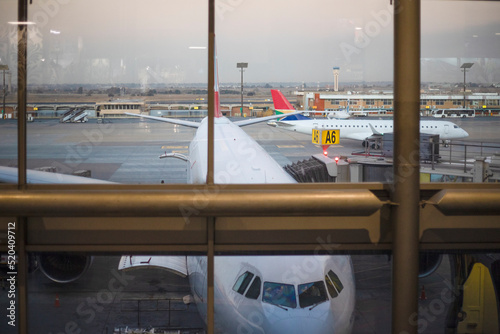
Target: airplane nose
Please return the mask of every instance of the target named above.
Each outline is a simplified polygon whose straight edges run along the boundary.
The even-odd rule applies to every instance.
[[[266,331],[266,334],[300,333],[321,334],[327,334],[335,333],[335,329],[333,325],[329,321],[325,321],[325,319],[318,319],[306,317],[295,317],[292,322],[290,319],[286,320],[279,321],[272,324],[269,331]]]

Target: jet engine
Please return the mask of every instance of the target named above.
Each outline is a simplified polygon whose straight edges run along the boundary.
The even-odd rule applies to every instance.
[[[51,280],[58,283],[67,283],[75,281],[85,273],[92,263],[93,257],[84,255],[64,253],[46,253],[38,255],[38,265],[41,271]]]
[[[440,266],[442,259],[442,255],[438,253],[430,252],[423,252],[425,253],[420,253],[419,258],[419,278],[427,277],[428,276],[434,272]]]

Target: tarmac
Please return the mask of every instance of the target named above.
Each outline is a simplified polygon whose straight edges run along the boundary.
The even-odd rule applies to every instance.
[[[51,281],[38,270],[29,275],[29,333],[119,333],[126,328],[163,328],[188,333],[203,332],[204,324],[193,304],[185,305],[181,299],[190,293],[187,280],[165,271],[149,269],[123,274],[117,271],[119,256],[96,256],[89,271],[77,281],[63,285]],[[186,164],[178,159],[159,159],[160,154],[174,152],[186,154],[195,130],[171,124],[137,119],[108,119],[102,124],[93,119],[86,123],[63,124],[53,119],[43,119],[28,124],[28,168],[56,167],[58,172],[68,173],[80,170],[91,170],[92,177],[116,182],[137,184],[186,183]],[[389,255],[377,254],[352,255],[355,273],[356,293],[355,323],[353,333],[389,333],[391,325],[391,263]],[[421,313],[418,324],[423,333],[441,333],[445,331],[446,315],[450,306],[443,297],[450,294],[451,278],[448,257],[443,255],[443,261],[437,271],[420,281],[421,290],[417,296]],[[257,124],[243,128],[282,166],[309,158],[313,154],[321,153],[321,148],[313,145],[309,136],[272,127],[265,124]],[[497,131],[500,118],[477,118],[457,121],[470,135],[468,142],[500,143],[500,136]],[[0,122],[0,166],[17,166],[17,126],[14,120]],[[358,141],[344,140],[337,146],[329,148],[329,156],[349,156],[354,151],[363,149]],[[0,309],[5,310],[7,306],[6,280],[2,280],[3,288],[0,297]],[[17,333],[2,316],[0,323],[0,333]],[[446,156],[447,148],[441,148],[441,155]],[[110,282],[114,279],[121,284],[111,286]]]

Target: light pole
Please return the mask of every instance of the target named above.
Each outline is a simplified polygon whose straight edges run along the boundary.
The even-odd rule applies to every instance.
[[[3,72],[3,106],[1,116],[2,120],[4,118],[5,110],[5,101],[6,95],[5,78],[5,72],[9,70],[9,69],[8,65],[0,65],[0,70],[4,71]]]
[[[466,106],[466,71],[472,67],[474,63],[465,63],[459,68],[462,68],[464,73],[464,77],[463,94],[463,107],[465,110]]]
[[[246,68],[248,67],[248,63],[237,63],[237,68],[240,68],[241,72],[241,106],[240,113],[241,111],[241,116],[243,116],[243,76],[244,68]]]

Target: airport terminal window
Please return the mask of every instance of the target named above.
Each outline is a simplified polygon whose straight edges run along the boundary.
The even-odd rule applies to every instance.
[[[155,97],[161,101],[165,98],[174,99],[183,95],[175,93],[185,83],[188,74],[201,78],[198,83],[206,90],[207,52],[190,51],[191,45],[171,45],[170,40],[174,31],[185,41],[193,36],[201,36],[202,47],[206,47],[206,30],[202,27],[199,35],[188,29],[195,22],[202,22],[201,26],[206,26],[206,12],[192,19],[193,7],[206,8],[206,2],[202,1],[199,6],[190,3],[190,16],[180,16],[182,26],[169,31],[155,28],[152,24],[158,22],[151,18],[152,13],[173,13],[178,14],[178,10],[151,10],[151,8],[164,8],[165,2],[159,1],[150,6],[140,5],[136,15],[129,15],[118,5],[107,2],[92,3],[76,1],[68,2],[59,1],[57,11],[48,13],[53,8],[40,6],[41,2],[33,1],[30,14],[32,18],[48,17],[48,23],[29,28],[31,37],[28,82],[29,86],[20,87],[23,91],[30,90],[28,97],[28,115],[35,115],[35,122],[28,124],[28,168],[46,167],[47,161],[66,171],[70,169],[92,169],[93,177],[127,183],[159,183],[163,176],[175,170],[181,176],[187,165],[167,159],[156,159],[158,155],[165,153],[186,154],[195,130],[191,130],[165,124],[140,121],[134,129],[142,138],[128,132],[126,126],[131,120],[115,118],[115,112],[123,109],[130,110],[144,108],[135,102],[130,102],[124,107],[113,105],[103,105],[100,111],[108,111],[106,118],[99,114],[100,110],[87,109],[91,113],[96,112],[96,118],[91,118],[86,124],[57,124],[61,110],[53,107],[64,103],[61,99],[65,92],[57,90],[58,97],[49,93],[52,86],[67,84],[76,97],[85,97],[93,103],[98,102],[97,96],[102,96],[105,101],[109,99],[120,99],[122,94],[139,99]],[[487,139],[498,143],[498,134],[494,131],[499,111],[492,108],[483,111],[483,105],[495,106],[499,103],[476,97],[487,90],[494,95],[498,90],[498,66],[497,34],[498,18],[492,16],[498,12],[498,2],[453,2],[425,1],[423,5],[422,44],[422,81],[422,89],[432,92],[428,95],[438,94],[432,82],[445,81],[439,93],[457,96],[457,105],[461,105],[461,94],[465,95],[466,102],[464,107],[474,107],[476,115],[483,112],[491,118],[449,119],[457,124],[452,129],[462,127],[471,133],[466,142],[478,142]],[[295,91],[303,94],[313,90],[317,80],[323,80],[331,86],[331,65],[341,65],[341,80],[368,82],[383,74],[391,81],[392,75],[392,61],[380,62],[373,56],[382,50],[374,47],[384,45],[390,24],[381,28],[375,36],[369,36],[371,43],[366,39],[369,24],[381,23],[368,13],[354,20],[340,20],[339,29],[323,29],[329,32],[326,40],[340,36],[343,28],[349,33],[347,37],[328,44],[334,48],[343,44],[357,51],[349,55],[339,53],[337,58],[328,57],[341,64],[324,63],[317,72],[300,70],[306,66],[295,66],[290,58],[280,63],[287,64],[286,70],[273,69],[273,63],[266,60],[274,55],[281,54],[283,49],[255,52],[266,49],[261,46],[257,48],[248,42],[257,35],[253,29],[244,29],[250,26],[266,26],[267,31],[276,32],[280,24],[262,25],[262,21],[275,23],[267,15],[273,11],[260,11],[254,17],[247,14],[248,2],[228,2],[233,7],[218,14],[221,25],[227,24],[220,33],[221,56],[219,62],[231,62],[221,70],[221,81],[239,83],[240,72],[235,69],[234,62],[248,60],[238,58],[248,57],[249,68],[245,70],[245,84],[258,81],[257,66],[268,65],[267,73],[272,74],[274,80],[285,81],[290,78],[281,78],[284,74],[297,73],[300,81],[311,80],[314,84],[302,82],[287,88],[291,97]],[[15,118],[16,51],[12,51],[16,43],[16,26],[9,26],[0,33],[0,65],[8,59],[14,90],[7,94],[7,111]],[[9,129],[14,121],[2,123],[1,135],[8,137],[9,142],[2,141],[0,152],[0,165],[5,166],[17,166],[17,153],[15,147],[16,130]],[[470,160],[476,153],[464,148],[458,141],[457,145],[441,145],[440,159],[456,153],[450,160],[450,164],[466,164],[467,170],[471,170]],[[107,88],[89,89],[86,85],[94,85],[93,76],[111,85],[125,83],[128,75],[132,75],[132,80],[137,87],[130,91],[107,91]],[[111,29],[107,31],[112,38],[98,45],[92,44],[102,32],[91,33],[92,22],[101,22],[97,25],[102,29],[102,23],[120,28],[114,36]],[[343,290],[338,275],[325,275],[325,282],[331,298]],[[241,294],[247,289],[247,298],[259,297],[261,281],[260,277],[249,278]],[[437,174],[432,174],[428,180],[443,182],[450,180],[462,182],[472,181],[472,177]],[[309,51],[323,44],[309,43],[322,32],[315,29],[304,42],[306,47],[296,49],[314,54]],[[496,173],[498,165],[493,151],[481,151],[491,163],[484,174]],[[261,143],[267,144],[265,137],[269,130],[266,125],[256,130],[246,129]],[[70,6],[82,4],[89,9],[88,15],[74,15],[65,10]],[[459,69],[462,62],[470,62],[475,64],[467,73],[466,87],[462,87],[464,73]],[[182,110],[148,110],[148,114],[159,111],[166,115],[184,115],[194,110]],[[444,31],[440,25],[451,26],[460,23],[451,38],[435,32]],[[227,37],[241,27],[241,31],[253,31],[248,35],[232,34],[240,40],[239,47],[234,47],[235,42]],[[281,157],[280,164],[291,162],[295,155],[274,151],[275,156]],[[15,9],[15,1],[3,1],[0,15],[3,24],[9,20],[5,18],[4,4],[8,3],[9,10]],[[421,100],[433,108],[450,102],[437,99]],[[107,45],[123,53],[123,59],[108,55]],[[114,140],[125,135],[138,142],[125,145]],[[354,97],[357,91],[371,89],[355,85],[347,88]],[[188,59],[197,58],[187,67],[177,66],[182,58]],[[484,34],[472,31],[477,22],[484,23]],[[103,160],[112,156],[117,159],[125,157],[137,157],[136,161]],[[168,90],[153,92],[163,81],[169,84]],[[51,104],[52,108],[36,110],[34,103]],[[166,182],[185,183],[185,177],[173,177]],[[442,12],[458,8],[459,12],[442,18]],[[146,165],[153,168],[153,173],[136,172]],[[64,127],[65,134],[50,131],[57,126]],[[235,94],[223,102],[239,101],[239,95]],[[263,298],[274,304],[273,298],[263,290]],[[177,49],[189,50],[189,56],[176,54]],[[137,21],[138,17],[148,17],[148,25]],[[373,61],[385,67],[385,71],[378,72],[378,66],[373,66]],[[291,26],[286,29],[305,30],[302,25]],[[78,82],[69,82],[81,74],[85,79]],[[169,45],[167,53],[157,49],[162,45]],[[51,28],[62,22],[61,33]],[[126,55],[129,49],[135,51],[139,57]],[[108,20],[121,17],[123,22],[113,23]],[[376,10],[386,9],[387,3],[380,1],[381,5]],[[143,177],[154,176],[156,181],[144,181]],[[41,149],[46,143],[49,147],[48,155]],[[167,60],[163,55],[174,55],[175,60]],[[97,118],[101,118],[105,127],[99,126]],[[91,68],[91,72],[81,68],[82,64]],[[134,70],[130,64],[136,61],[138,67]],[[164,141],[178,135],[172,143]],[[328,53],[322,51],[313,53],[317,56]],[[140,166],[136,164],[137,160],[147,161]],[[288,31],[285,35],[296,36],[296,33]],[[449,6],[437,11],[435,6]],[[244,21],[238,15],[248,16],[248,20]],[[104,170],[94,173],[101,164]],[[109,154],[109,142],[112,147],[113,155]],[[168,3],[168,9],[173,9],[174,3]],[[195,290],[199,296],[203,296],[202,290]],[[392,56],[391,47],[384,49]],[[42,96],[48,100],[43,102],[37,99]],[[35,326],[31,319],[20,319],[31,322],[30,326]],[[78,28],[79,19],[85,28]],[[147,27],[146,31],[137,32],[142,27]],[[240,54],[233,54],[230,50],[238,50]],[[195,101],[194,93],[187,95]],[[444,45],[456,41],[458,45]],[[276,149],[274,144],[265,147]],[[272,39],[276,39],[276,34],[270,34]],[[344,129],[356,127],[344,125]],[[250,103],[244,100],[245,108]],[[477,188],[472,184],[467,189]],[[112,135],[105,132],[112,129]],[[470,156],[463,156],[466,150]],[[104,234],[103,245],[107,242]],[[340,31],[334,35],[330,31]],[[359,104],[351,100],[349,104]],[[117,12],[121,15],[108,15]],[[78,93],[81,84],[82,94]],[[441,42],[433,37],[442,38]],[[294,305],[291,301],[284,304]],[[70,34],[71,40],[65,39]],[[151,67],[150,61],[156,62]],[[149,145],[154,142],[154,149]],[[295,235],[301,232],[290,232]],[[158,43],[159,39],[166,43]],[[51,120],[52,115],[58,117]],[[42,94],[36,93],[47,90]],[[314,61],[309,63],[320,64]],[[296,304],[294,291],[293,298]],[[269,9],[270,3],[265,8]]]

